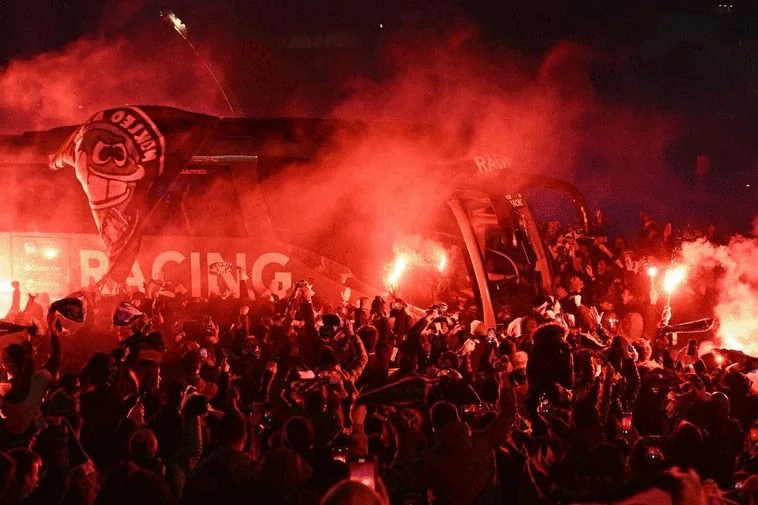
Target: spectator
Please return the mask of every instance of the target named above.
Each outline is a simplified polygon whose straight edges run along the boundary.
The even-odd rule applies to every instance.
[[[118,297],[105,296],[87,303],[90,315],[76,339],[66,339],[66,362],[62,364],[58,339],[67,332],[59,324],[50,326],[50,360],[35,370],[33,344],[41,344],[31,329],[27,343],[5,346],[2,357],[7,380],[2,388],[0,452],[0,503],[84,505],[247,503],[305,504],[404,503],[456,504],[650,501],[647,492],[689,497],[689,491],[742,488],[741,500],[754,500],[758,444],[758,399],[748,377],[756,359],[733,350],[713,349],[699,357],[695,341],[682,348],[667,326],[670,319],[645,267],[669,259],[674,232],[644,214],[640,240],[630,244],[619,236],[609,244],[553,222],[544,230],[555,281],[552,293],[540,292],[524,270],[519,287],[511,294],[506,281],[498,286],[497,324],[488,329],[463,296],[437,286],[435,303],[422,315],[407,302],[382,295],[353,302],[348,288],[337,301],[317,297],[309,282],[297,282],[287,298],[226,295],[197,300],[165,283],[151,282],[145,292],[129,291],[134,311]],[[83,355],[78,346],[103,341],[112,334],[115,349]],[[113,305],[135,320],[111,333]],[[611,226],[603,215],[593,217],[594,233],[607,233]],[[355,471],[375,461],[373,478]],[[165,349],[162,334],[176,335]],[[527,290],[531,306],[521,304]]]
[[[220,421],[218,429],[218,448],[203,459],[190,474],[184,488],[182,503],[186,505],[214,503],[229,504],[237,504],[252,492],[255,475],[255,463],[244,451],[248,437],[246,420],[239,412],[232,411],[224,414]]]

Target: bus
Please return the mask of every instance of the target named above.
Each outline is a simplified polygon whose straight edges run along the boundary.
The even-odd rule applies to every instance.
[[[382,244],[370,239],[374,226],[369,222],[360,238],[344,231],[355,211],[351,202],[330,201],[331,215],[311,224],[308,209],[290,213],[294,194],[286,189],[294,182],[306,181],[337,139],[361,134],[371,127],[362,123],[328,119],[278,118],[221,118],[209,139],[198,148],[171,187],[165,189],[161,203],[145,226],[142,244],[126,283],[142,290],[152,278],[183,285],[191,297],[205,297],[223,290],[235,291],[238,272],[212,272],[211,264],[229,261],[248,274],[252,297],[288,297],[296,280],[309,279],[322,300],[337,301],[349,286],[353,298],[390,293],[419,309],[441,302],[471,312],[471,316],[494,328],[516,304],[553,289],[553,272],[540,228],[560,210],[583,231],[588,233],[588,217],[585,200],[571,183],[543,175],[518,173],[505,158],[485,154],[432,162],[427,169],[447,182],[425,205],[432,217],[415,226],[413,215],[404,221],[403,232]],[[50,157],[78,126],[68,126],[45,131],[0,136],[0,183],[4,189],[0,205],[0,318],[8,310],[12,294],[11,281],[19,281],[23,293],[46,293],[54,299],[99,281],[108,270],[108,259],[81,187],[72,172],[49,170]],[[413,198],[419,186],[410,180],[398,198]],[[307,204],[315,209],[322,204],[316,200]],[[371,206],[370,194],[361,196]]]

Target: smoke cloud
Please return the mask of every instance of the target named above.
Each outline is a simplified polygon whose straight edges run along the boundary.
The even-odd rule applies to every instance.
[[[717,301],[714,311],[719,323],[718,333],[723,347],[741,350],[749,355],[758,356],[758,303],[758,228],[758,218],[755,218],[753,237],[734,236],[727,245],[715,245],[702,239],[683,244],[682,259],[691,270],[691,277],[716,275]]]
[[[619,188],[627,187],[655,202],[651,187],[669,195],[680,190],[673,178],[665,178],[664,150],[677,131],[677,120],[652,111],[640,111],[630,106],[605,101],[596,95],[590,75],[595,54],[587,47],[570,43],[559,44],[537,63],[508,49],[485,47],[475,27],[464,24],[434,33],[400,32],[366,58],[376,58],[376,72],[355,74],[338,62],[320,74],[274,62],[272,68],[286,73],[274,77],[277,82],[299,81],[290,94],[279,97],[277,110],[284,114],[312,116],[328,110],[328,116],[373,123],[357,132],[336,134],[311,162],[294,165],[263,183],[271,211],[287,239],[299,245],[315,245],[337,257],[349,253],[350,244],[360,243],[368,278],[379,279],[398,241],[428,229],[437,218],[457,174],[438,172],[435,167],[450,161],[482,155],[498,155],[511,161],[516,170],[584,180],[591,201],[603,204],[624,197]],[[220,115],[226,111],[214,83],[175,33],[164,27],[131,36],[82,38],[57,52],[13,62],[0,75],[0,131],[13,133],[32,128],[46,128],[83,121],[98,110],[125,103],[166,105]],[[255,103],[261,88],[235,90],[242,103]],[[239,74],[239,69],[226,68],[220,74]],[[325,81],[332,95],[324,95]],[[309,93],[309,82],[318,93]],[[79,192],[70,198],[85,198]],[[583,176],[592,171],[593,180]]]
[[[99,31],[70,43],[58,50],[11,61],[0,73],[0,134],[19,134],[25,131],[41,130],[82,123],[99,110],[123,104],[158,104],[213,114],[228,112],[213,81],[189,48],[158,16],[157,9],[152,10],[154,22],[141,29],[127,30],[123,27],[133,17],[138,2],[117,3],[104,12]],[[90,233],[96,232],[85,197],[72,171],[50,172],[45,157],[58,148],[49,141],[27,145],[12,153],[13,165],[0,166],[0,182],[6,190],[0,203],[0,230],[43,232],[52,231]],[[67,135],[50,136],[63,142]],[[116,25],[121,26],[120,33],[112,34]],[[50,230],[50,223],[56,223],[54,230]]]
[[[593,52],[586,47],[570,43],[558,44],[537,66],[508,49],[493,50],[483,46],[475,28],[460,27],[443,34],[404,34],[388,42],[378,54],[381,77],[354,76],[334,85],[347,97],[332,109],[329,116],[371,122],[365,132],[337,137],[312,165],[294,167],[268,183],[264,192],[282,196],[277,218],[289,223],[297,241],[321,240],[334,249],[334,230],[339,229],[340,242],[360,241],[371,254],[365,262],[382,269],[392,257],[391,250],[407,236],[430,228],[463,174],[441,172],[438,166],[457,160],[492,154],[510,160],[515,170],[573,179],[584,157],[590,152],[595,168],[609,167],[592,186],[591,202],[619,200],[619,189],[629,184],[641,191],[647,186],[670,194],[678,191],[673,179],[653,186],[651,180],[661,181],[664,170],[663,154],[667,141],[677,132],[674,119],[602,101],[595,93],[589,76]],[[297,97],[295,110],[303,110],[303,97]],[[477,177],[472,163],[469,178]],[[377,279],[381,273],[373,271],[369,277]],[[516,175],[508,173],[503,179],[513,179]]]
[[[39,55],[33,58],[13,61],[0,74],[0,133],[19,133],[26,130],[50,128],[82,122],[100,109],[127,104],[155,104],[172,106],[205,113],[224,113],[224,107],[217,89],[207,73],[193,58],[192,52],[181,41],[154,33],[142,33],[130,38],[119,36],[115,38],[89,37],[73,42],[61,50]]]

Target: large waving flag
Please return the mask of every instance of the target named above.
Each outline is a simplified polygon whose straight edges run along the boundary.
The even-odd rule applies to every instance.
[[[88,199],[91,210],[109,259],[109,269],[105,277],[117,282],[123,282],[128,276],[137,253],[145,224],[162,200],[163,196],[196,151],[209,136],[217,122],[218,118],[165,107],[143,107],[125,106],[102,111],[96,114],[71,135],[50,162],[53,169],[72,167]]]

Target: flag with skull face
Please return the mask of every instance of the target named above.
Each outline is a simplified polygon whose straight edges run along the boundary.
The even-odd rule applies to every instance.
[[[166,190],[180,173],[196,150],[209,135],[219,118],[163,107],[144,107],[126,106],[105,110],[97,113],[77,130],[64,144],[52,160],[53,169],[73,167],[86,196],[109,259],[109,268],[106,277],[122,283],[129,273],[138,250],[143,228],[155,208],[159,205]]]

